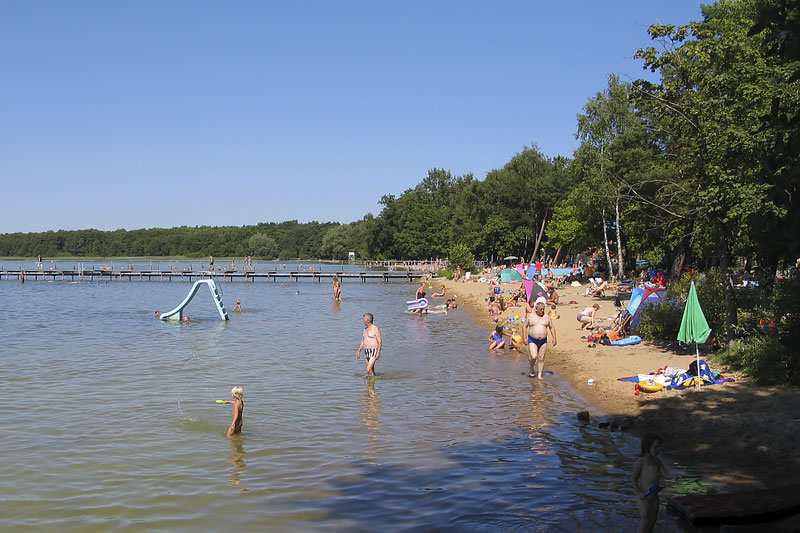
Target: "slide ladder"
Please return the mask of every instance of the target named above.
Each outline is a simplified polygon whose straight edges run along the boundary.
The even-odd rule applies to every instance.
[[[229,320],[228,313],[224,306],[222,299],[222,295],[220,290],[213,279],[203,279],[195,282],[185,299],[174,309],[166,313],[161,314],[160,317],[163,320],[183,320],[183,311],[196,294],[200,286],[204,284],[208,286],[221,317],[224,321]]]

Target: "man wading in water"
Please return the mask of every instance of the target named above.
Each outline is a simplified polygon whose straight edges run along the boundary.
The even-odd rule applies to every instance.
[[[359,345],[356,358],[360,358],[362,348],[365,356],[367,373],[372,376],[375,376],[374,367],[376,361],[380,358],[382,346],[382,340],[381,333],[378,327],[373,324],[374,316],[370,313],[364,313],[363,318],[365,328],[362,335],[362,339]]]
[[[554,348],[557,344],[555,328],[550,317],[545,315],[546,297],[540,297],[536,299],[533,308],[529,304],[527,309],[526,320],[523,327],[523,338],[527,337],[530,355],[530,370],[529,377],[535,377],[535,363],[538,368],[538,379],[542,379],[545,355],[547,350],[547,336],[549,328],[552,335],[552,344]]]

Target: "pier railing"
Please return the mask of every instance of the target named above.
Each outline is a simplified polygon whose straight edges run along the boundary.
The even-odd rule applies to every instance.
[[[416,281],[429,274],[425,272],[412,270],[402,271],[342,271],[328,270],[324,271],[306,270],[301,271],[279,270],[218,270],[214,271],[190,270],[129,270],[123,269],[115,270],[99,269],[0,270],[0,280],[74,281],[184,281],[191,282],[201,279],[213,279],[217,281],[239,281],[248,282],[265,281],[279,282],[283,281],[294,282],[307,281],[314,282],[329,281],[335,276],[342,280],[358,281],[362,283],[373,281],[386,283],[391,281],[408,282]]]

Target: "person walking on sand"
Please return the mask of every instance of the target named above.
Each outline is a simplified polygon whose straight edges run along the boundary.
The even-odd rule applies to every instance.
[[[546,297],[540,297],[535,300],[533,307],[528,303],[526,318],[523,328],[523,338],[527,337],[529,349],[529,358],[530,368],[529,377],[537,377],[542,380],[545,356],[547,349],[547,342],[548,328],[552,336],[552,346],[555,347],[557,343],[556,333],[554,325],[549,315],[545,315]]]
[[[234,400],[226,400],[224,403],[233,405],[232,414],[232,421],[227,431],[226,436],[229,437],[240,434],[243,426],[243,388],[240,386],[236,386],[231,389],[231,395]]]
[[[366,362],[366,368],[368,375],[375,376],[374,367],[376,361],[380,358],[382,347],[382,339],[380,330],[373,322],[374,318],[371,313],[366,313],[362,316],[365,327],[363,332],[361,341],[358,348],[356,357],[359,358],[363,349]]]
[[[655,526],[659,509],[659,500],[658,493],[663,487],[659,486],[659,478],[676,479],[681,476],[675,475],[670,475],[657,456],[663,439],[655,433],[646,433],[641,441],[641,455],[635,464],[632,476],[632,484],[638,499],[637,501],[641,516],[641,520],[638,533],[647,533],[652,532]]]

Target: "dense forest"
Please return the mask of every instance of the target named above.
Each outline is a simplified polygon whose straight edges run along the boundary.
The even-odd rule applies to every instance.
[[[732,343],[740,317],[731,276],[735,269],[758,267],[767,285],[773,284],[777,270],[791,266],[800,253],[798,185],[800,177],[800,6],[784,0],[723,0],[703,8],[703,19],[680,26],[655,24],[648,29],[654,46],[632,52],[660,81],[623,81],[612,74],[600,92],[589,97],[577,118],[578,148],[571,157],[546,157],[534,146],[524,148],[501,168],[490,171],[484,179],[453,175],[445,169],[431,169],[416,186],[397,196],[387,194],[381,198],[382,211],[350,224],[281,222],[241,227],[188,227],[105,232],[89,230],[0,235],[0,256],[188,256],[252,256],[264,258],[343,259],[353,250],[359,259],[418,259],[463,256],[489,260],[510,255],[563,257],[594,246],[600,250],[609,270],[621,276],[638,255],[662,266],[676,279],[687,266],[718,269],[724,298],[725,330]]]

